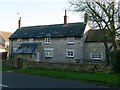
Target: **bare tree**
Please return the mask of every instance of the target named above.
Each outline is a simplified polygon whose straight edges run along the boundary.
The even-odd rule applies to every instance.
[[[109,57],[110,53],[109,55],[111,49],[113,48],[115,52],[116,51],[118,50],[118,49],[115,37],[120,35],[119,34],[117,31],[119,28],[120,30],[120,26],[116,25],[119,20],[120,22],[120,8],[118,4],[114,2],[114,0],[109,1],[109,0],[104,1],[98,0],[94,0],[90,1],[86,0],[71,0],[69,1],[70,5],[70,11],[71,9],[76,12],[80,12],[87,13],[89,17],[89,21],[90,25],[92,23],[93,28],[97,28],[96,27],[103,32],[104,42],[103,41],[105,48],[105,52],[107,64],[108,66],[110,63]],[[109,37],[112,41],[112,45],[109,45],[108,42]],[[119,2],[120,4],[120,1]]]

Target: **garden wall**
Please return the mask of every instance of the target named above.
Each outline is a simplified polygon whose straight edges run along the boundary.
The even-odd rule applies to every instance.
[[[13,60],[3,61],[3,65],[6,65],[11,67],[12,65],[12,67],[23,68],[34,68],[47,69],[51,69],[62,70],[77,71],[82,71],[97,72],[107,72],[111,71],[111,66],[102,65],[96,64],[78,64],[68,63],[70,64],[66,63],[59,63],[45,62],[41,62],[31,61],[19,59],[20,60]]]

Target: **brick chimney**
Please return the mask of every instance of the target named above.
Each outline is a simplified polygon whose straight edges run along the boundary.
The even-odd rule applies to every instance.
[[[21,28],[21,18],[20,16],[18,23],[18,28]]]
[[[65,10],[64,22],[64,24],[67,24],[67,11]]]

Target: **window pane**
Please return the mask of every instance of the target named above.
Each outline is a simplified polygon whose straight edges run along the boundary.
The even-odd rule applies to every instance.
[[[53,50],[46,50],[45,53],[46,57],[53,57]]]
[[[74,50],[72,49],[73,50],[69,49],[71,50],[67,50],[67,57],[74,57]]]

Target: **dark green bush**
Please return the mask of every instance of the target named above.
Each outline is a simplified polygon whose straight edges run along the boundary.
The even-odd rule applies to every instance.
[[[120,73],[120,50],[118,51],[114,52],[116,51],[111,51],[110,54],[111,63],[113,71],[116,73]]]

